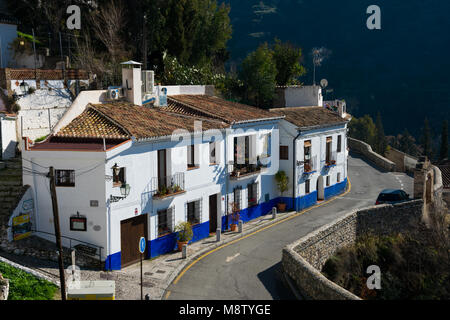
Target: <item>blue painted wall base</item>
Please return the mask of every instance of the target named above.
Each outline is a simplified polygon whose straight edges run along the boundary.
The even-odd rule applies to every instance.
[[[287,204],[287,210],[291,211],[294,210],[301,211],[316,204],[317,202],[317,191],[310,192],[310,194],[296,198],[295,203],[295,208],[291,197],[279,197],[252,207],[244,209],[239,212],[240,218],[244,223],[252,220],[264,215],[271,213],[272,208],[276,206],[278,202],[282,201]],[[177,233],[170,234],[150,241],[148,241],[147,259],[156,257],[160,255],[170,253],[177,249]],[[193,237],[189,244],[203,239],[209,236],[209,221],[193,226]],[[329,187],[325,188],[324,192],[325,200],[335,196],[344,192],[347,185],[347,178],[344,181]],[[107,257],[105,261],[105,270],[121,270],[121,253],[118,252]],[[222,231],[226,231],[230,228],[231,220],[228,216],[222,216]]]

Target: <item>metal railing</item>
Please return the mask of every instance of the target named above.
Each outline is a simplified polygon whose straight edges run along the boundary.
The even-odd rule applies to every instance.
[[[185,191],[185,175],[183,172],[179,172],[172,175],[157,177],[152,177],[150,184],[150,191],[153,197],[164,197],[180,193]]]
[[[92,257],[97,258],[100,264],[102,263],[102,251],[103,247],[88,242],[73,238],[61,235],[61,238],[64,239],[69,240],[69,248],[70,250],[74,249],[81,253]],[[55,237],[55,241],[56,243],[56,238],[55,234],[48,232],[36,230],[31,230],[31,232],[36,233],[40,233],[48,235]],[[56,251],[56,246],[55,249]]]

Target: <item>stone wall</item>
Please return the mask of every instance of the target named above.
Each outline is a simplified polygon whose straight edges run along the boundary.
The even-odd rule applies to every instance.
[[[396,171],[396,164],[390,160],[378,154],[373,151],[370,145],[362,141],[352,138],[348,137],[348,144],[350,149],[354,152],[362,155],[377,166],[389,172]]]
[[[396,164],[396,169],[397,171],[402,172],[413,173],[418,159],[394,148],[390,147],[388,151],[386,153],[386,158]]]
[[[330,300],[353,300],[359,298],[326,278],[320,272],[325,262],[339,249],[353,244],[361,235],[368,233],[382,235],[410,230],[414,226],[418,224],[422,218],[423,200],[414,200],[404,203],[392,205],[379,205],[353,211],[325,226],[311,233],[299,240],[285,247],[282,254],[282,265],[285,272],[292,278],[299,289],[306,298]]]

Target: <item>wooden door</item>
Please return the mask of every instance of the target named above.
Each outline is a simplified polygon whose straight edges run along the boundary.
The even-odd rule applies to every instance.
[[[140,259],[139,244],[139,240],[142,236],[148,239],[147,234],[147,214],[143,214],[136,217],[121,221],[121,263],[122,267],[130,265],[139,261]],[[144,259],[147,255],[147,247],[144,253]]]
[[[210,233],[215,233],[217,228],[217,194],[216,194],[209,196],[209,217],[210,229]]]
[[[158,150],[158,164],[157,162],[158,168],[158,188],[159,190],[164,187],[167,187],[167,177],[166,158],[166,151],[165,149],[163,150]]]

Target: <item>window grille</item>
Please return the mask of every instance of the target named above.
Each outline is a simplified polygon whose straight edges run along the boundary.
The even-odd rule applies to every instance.
[[[157,233],[158,237],[171,233],[174,231],[174,211],[175,213],[174,207],[171,207],[166,209],[157,211]]]
[[[190,222],[193,225],[201,223],[202,219],[202,201],[203,200],[199,199],[194,201],[186,203],[185,207],[186,211],[186,221]]]
[[[75,185],[75,171],[73,170],[55,170],[55,174],[56,178],[55,185],[58,186],[65,186],[74,187]]]

